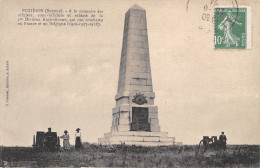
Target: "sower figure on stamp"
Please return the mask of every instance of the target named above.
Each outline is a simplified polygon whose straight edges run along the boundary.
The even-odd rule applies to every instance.
[[[70,138],[67,130],[64,131],[65,134],[60,137],[61,138],[63,139],[63,147],[65,150],[69,150],[70,148],[69,138]]]
[[[219,140],[223,149],[225,150],[226,148],[226,143],[227,139],[225,135],[224,136],[224,132],[221,132],[223,133],[219,136]]]
[[[81,136],[80,128],[78,128],[76,129],[75,138],[75,149],[80,149],[82,147]]]
[[[226,44],[226,47],[230,47],[231,44],[234,45],[238,46],[239,45],[238,43],[240,39],[239,37],[235,36],[232,32],[232,26],[235,24],[240,25],[241,27],[242,23],[238,23],[233,17],[231,12],[230,9],[227,13],[227,15],[220,24],[219,23],[218,29],[223,30],[224,30],[224,42],[222,43]]]

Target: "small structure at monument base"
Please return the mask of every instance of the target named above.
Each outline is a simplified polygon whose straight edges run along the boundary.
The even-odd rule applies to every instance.
[[[166,132],[155,132],[135,131],[130,131],[128,132],[112,132],[106,133],[105,132],[104,137],[98,139],[99,143],[99,144],[106,145],[124,144],[127,145],[146,146],[163,146],[174,145],[175,139],[174,137],[168,137],[168,133]]]
[[[60,139],[58,135],[57,137],[57,132],[52,132],[50,127],[49,129],[48,127],[48,132],[41,131],[37,131],[36,136],[34,134],[33,139],[33,149],[41,151],[55,151],[60,149]]]

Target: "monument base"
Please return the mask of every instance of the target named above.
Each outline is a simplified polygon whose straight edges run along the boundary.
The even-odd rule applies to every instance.
[[[98,143],[102,145],[110,145],[123,144],[127,145],[146,146],[167,146],[174,145],[175,141],[175,138],[173,137],[168,137],[168,133],[166,132],[152,132],[138,131],[120,132],[116,132],[112,131],[114,132],[105,133],[104,136],[104,137],[98,139]]]

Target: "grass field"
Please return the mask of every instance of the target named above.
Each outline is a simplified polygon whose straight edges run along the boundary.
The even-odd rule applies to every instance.
[[[259,146],[253,145],[229,145],[226,151],[218,150],[207,150],[203,155],[196,154],[198,146],[185,145],[181,147],[176,146],[160,147],[149,147],[127,146],[123,146],[119,145],[115,146],[102,146],[85,143],[82,149],[77,152],[73,149],[69,151],[43,152],[36,151],[28,147],[1,147],[0,150],[0,166],[38,167],[61,167],[78,166],[85,167],[89,166],[94,167],[225,167],[260,167],[259,158]]]

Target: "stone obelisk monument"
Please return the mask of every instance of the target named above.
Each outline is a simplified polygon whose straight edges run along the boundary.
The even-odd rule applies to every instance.
[[[121,52],[121,58],[117,94],[115,97],[116,103],[116,107],[113,108],[113,117],[111,129],[109,133],[105,133],[103,137],[98,139],[99,143],[105,145],[119,144],[124,143],[128,145],[156,146],[161,145],[173,145],[174,141],[174,137],[168,137],[168,132],[160,132],[160,129],[158,115],[158,107],[154,105],[155,94],[153,91],[149,52],[147,28],[146,15],[146,11],[137,5],[135,5],[126,12],[125,17],[122,51]]]

